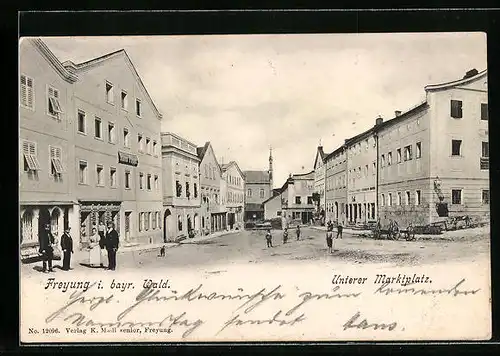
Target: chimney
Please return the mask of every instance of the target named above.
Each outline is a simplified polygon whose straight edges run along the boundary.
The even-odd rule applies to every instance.
[[[383,119],[380,115],[376,118],[376,122],[375,125],[377,126],[383,123]]]
[[[477,69],[474,68],[466,72],[465,76],[462,78],[464,79],[475,76],[476,75],[479,73]]]
[[[401,115],[401,111],[397,110],[395,112],[395,117],[397,117]]]

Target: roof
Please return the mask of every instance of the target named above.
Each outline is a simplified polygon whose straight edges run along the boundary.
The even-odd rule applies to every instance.
[[[313,166],[314,169],[316,166],[316,164],[318,160],[319,157],[323,163],[324,161],[325,154],[322,146],[318,146]]]
[[[40,52],[53,67],[60,76],[66,81],[70,83],[74,83],[78,80],[78,76],[66,68],[64,66],[49,48],[40,38],[31,38],[27,40],[32,43]]]
[[[273,195],[261,203],[263,204],[263,205],[272,200],[280,196],[280,194],[284,191],[280,188],[278,189],[273,189]]]
[[[230,161],[229,163],[223,164],[221,166],[221,170],[224,172],[232,166],[234,165],[235,166],[242,177],[246,177],[245,176],[239,167],[236,161]]]
[[[197,151],[198,157],[202,160],[210,145],[210,143],[208,140],[203,147],[197,147]]]
[[[298,178],[303,178],[307,179],[309,178],[314,179],[314,170],[311,171],[307,173],[293,174],[291,178],[293,179]],[[307,176],[309,175],[310,177]]]
[[[243,173],[245,177],[245,182],[246,184],[251,183],[257,184],[258,183],[270,183],[270,176],[268,171],[244,171]]]
[[[346,148],[345,144],[343,144],[336,149],[327,155],[326,155],[324,159],[325,161],[329,159],[331,157],[339,153]]]
[[[460,79],[449,82],[437,84],[428,85],[424,87],[425,91],[430,91],[448,89],[448,88],[469,83],[477,80],[487,75],[487,69],[483,70],[484,71],[479,72],[475,69],[471,69],[473,70],[468,71],[464,77]],[[478,73],[475,76],[474,73]]]
[[[144,84],[128,54],[124,49],[118,50],[90,60],[76,64],[71,61],[66,61],[62,64],[70,71],[76,71],[81,70],[88,69],[105,61],[121,55],[123,55],[126,61],[129,65],[140,86],[143,90],[146,95],[147,100],[149,101],[158,119],[162,119],[162,115],[159,111],[146,88]]]
[[[429,107],[427,101],[424,101],[411,108],[405,112],[387,121],[383,122],[377,126],[376,130],[378,131],[392,125],[400,122],[406,119],[412,115],[425,109]]]

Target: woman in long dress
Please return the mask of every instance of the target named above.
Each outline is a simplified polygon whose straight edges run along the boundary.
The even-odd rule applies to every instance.
[[[90,241],[89,250],[89,264],[92,266],[97,266],[101,265],[101,249],[99,245],[100,237],[98,233],[96,228],[92,228],[92,233],[89,240]]]

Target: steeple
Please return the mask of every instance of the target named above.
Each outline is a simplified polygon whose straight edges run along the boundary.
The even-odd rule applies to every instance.
[[[273,187],[273,163],[272,150],[272,146],[270,146],[269,163],[269,172],[270,188],[272,191]]]

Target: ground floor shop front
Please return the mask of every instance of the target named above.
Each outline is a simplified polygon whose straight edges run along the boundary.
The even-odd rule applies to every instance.
[[[283,208],[282,213],[282,217],[288,226],[296,224],[308,224],[312,223],[313,219],[314,212],[314,208],[295,209],[291,209]]]
[[[365,224],[378,221],[377,220],[376,196],[375,187],[371,187],[371,188],[354,192],[348,192],[345,214],[347,224]]]

